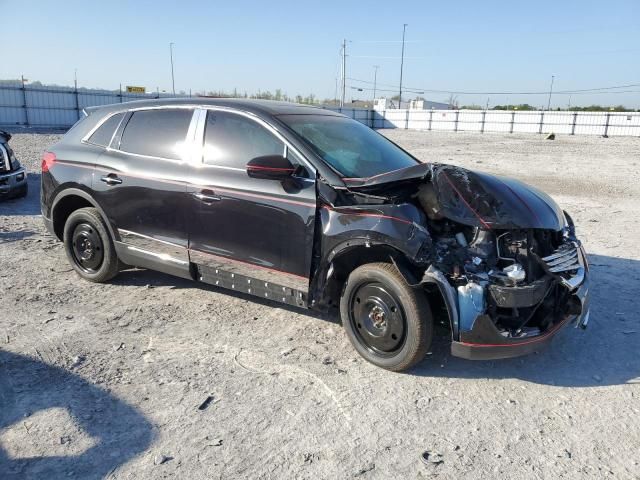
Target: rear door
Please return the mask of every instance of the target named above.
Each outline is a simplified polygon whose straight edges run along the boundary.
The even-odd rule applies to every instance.
[[[273,297],[277,287],[282,295],[277,300],[298,304],[307,292],[310,274],[316,206],[315,171],[273,128],[258,118],[239,112],[209,109],[204,120],[202,166],[198,174],[198,185],[189,186],[190,199],[189,244],[191,261],[199,265],[202,280],[266,297]],[[287,155],[292,162],[300,166],[298,176],[292,180],[280,181],[250,178],[246,172],[246,164],[255,157],[275,154]]]
[[[185,211],[190,205],[186,192],[186,182],[191,175],[190,150],[193,140],[194,124],[194,108],[171,108],[137,109],[126,114],[110,143],[110,147],[98,158],[93,180],[95,198],[105,212],[117,235],[116,247],[122,260],[133,265],[146,267],[189,278],[188,245]]]

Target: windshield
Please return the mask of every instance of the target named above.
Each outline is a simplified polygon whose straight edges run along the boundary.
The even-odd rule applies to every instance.
[[[343,117],[324,115],[283,115],[278,117],[307,143],[323,160],[345,178],[365,178],[400,169],[414,166],[419,163],[405,152],[384,137],[368,127],[354,120]]]

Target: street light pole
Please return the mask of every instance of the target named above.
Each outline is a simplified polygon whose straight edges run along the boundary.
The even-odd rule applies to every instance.
[[[340,107],[344,107],[345,98],[346,80],[346,39],[343,39],[342,50],[342,89],[341,96]]]
[[[170,41],[169,47],[170,45],[170,57],[171,67],[172,87],[173,94],[175,97],[175,88],[174,73],[173,54],[173,47],[174,43]]]
[[[551,81],[549,95],[548,100],[547,111],[551,110],[550,109],[550,105],[553,88],[554,79],[554,75],[551,76]]]
[[[379,67],[378,65],[374,65],[374,78],[373,97],[374,102],[376,98],[377,74],[377,71]]]
[[[406,26],[409,24],[403,24],[402,48],[401,59],[400,80],[399,93],[398,106],[399,110],[401,107],[402,95],[402,91],[403,69],[404,54],[405,44],[405,38]]]

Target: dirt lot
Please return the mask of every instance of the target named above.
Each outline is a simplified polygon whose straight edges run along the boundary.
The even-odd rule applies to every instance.
[[[29,197],[0,205],[0,478],[368,478],[640,478],[640,317],[637,300],[640,288],[640,138],[561,137],[551,142],[535,136],[389,131],[388,136],[424,160],[442,161],[514,176],[547,190],[573,215],[591,258],[593,288],[591,323],[586,333],[567,327],[545,352],[520,359],[474,363],[450,357],[446,338],[437,338],[425,361],[407,374],[388,373],[359,359],[335,319],[316,316],[148,271],[126,271],[105,286],[81,281],[69,268],[61,245],[45,232],[39,213],[39,156],[57,136],[17,134],[11,143],[31,172]],[[433,462],[424,466],[419,456],[429,450]]]

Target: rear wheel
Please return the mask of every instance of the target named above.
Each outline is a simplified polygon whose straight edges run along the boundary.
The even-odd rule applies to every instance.
[[[119,272],[119,261],[111,238],[104,222],[97,209],[88,207],[74,211],[68,218],[65,224],[63,241],[68,260],[74,269],[82,278],[94,282],[105,282],[114,277]]]
[[[348,337],[355,348],[366,360],[383,368],[394,371],[406,370],[423,359],[431,344],[433,331],[433,320],[427,299],[422,292],[409,286],[393,265],[384,263],[365,264],[356,269],[350,274],[342,294],[340,306],[342,322]]]

